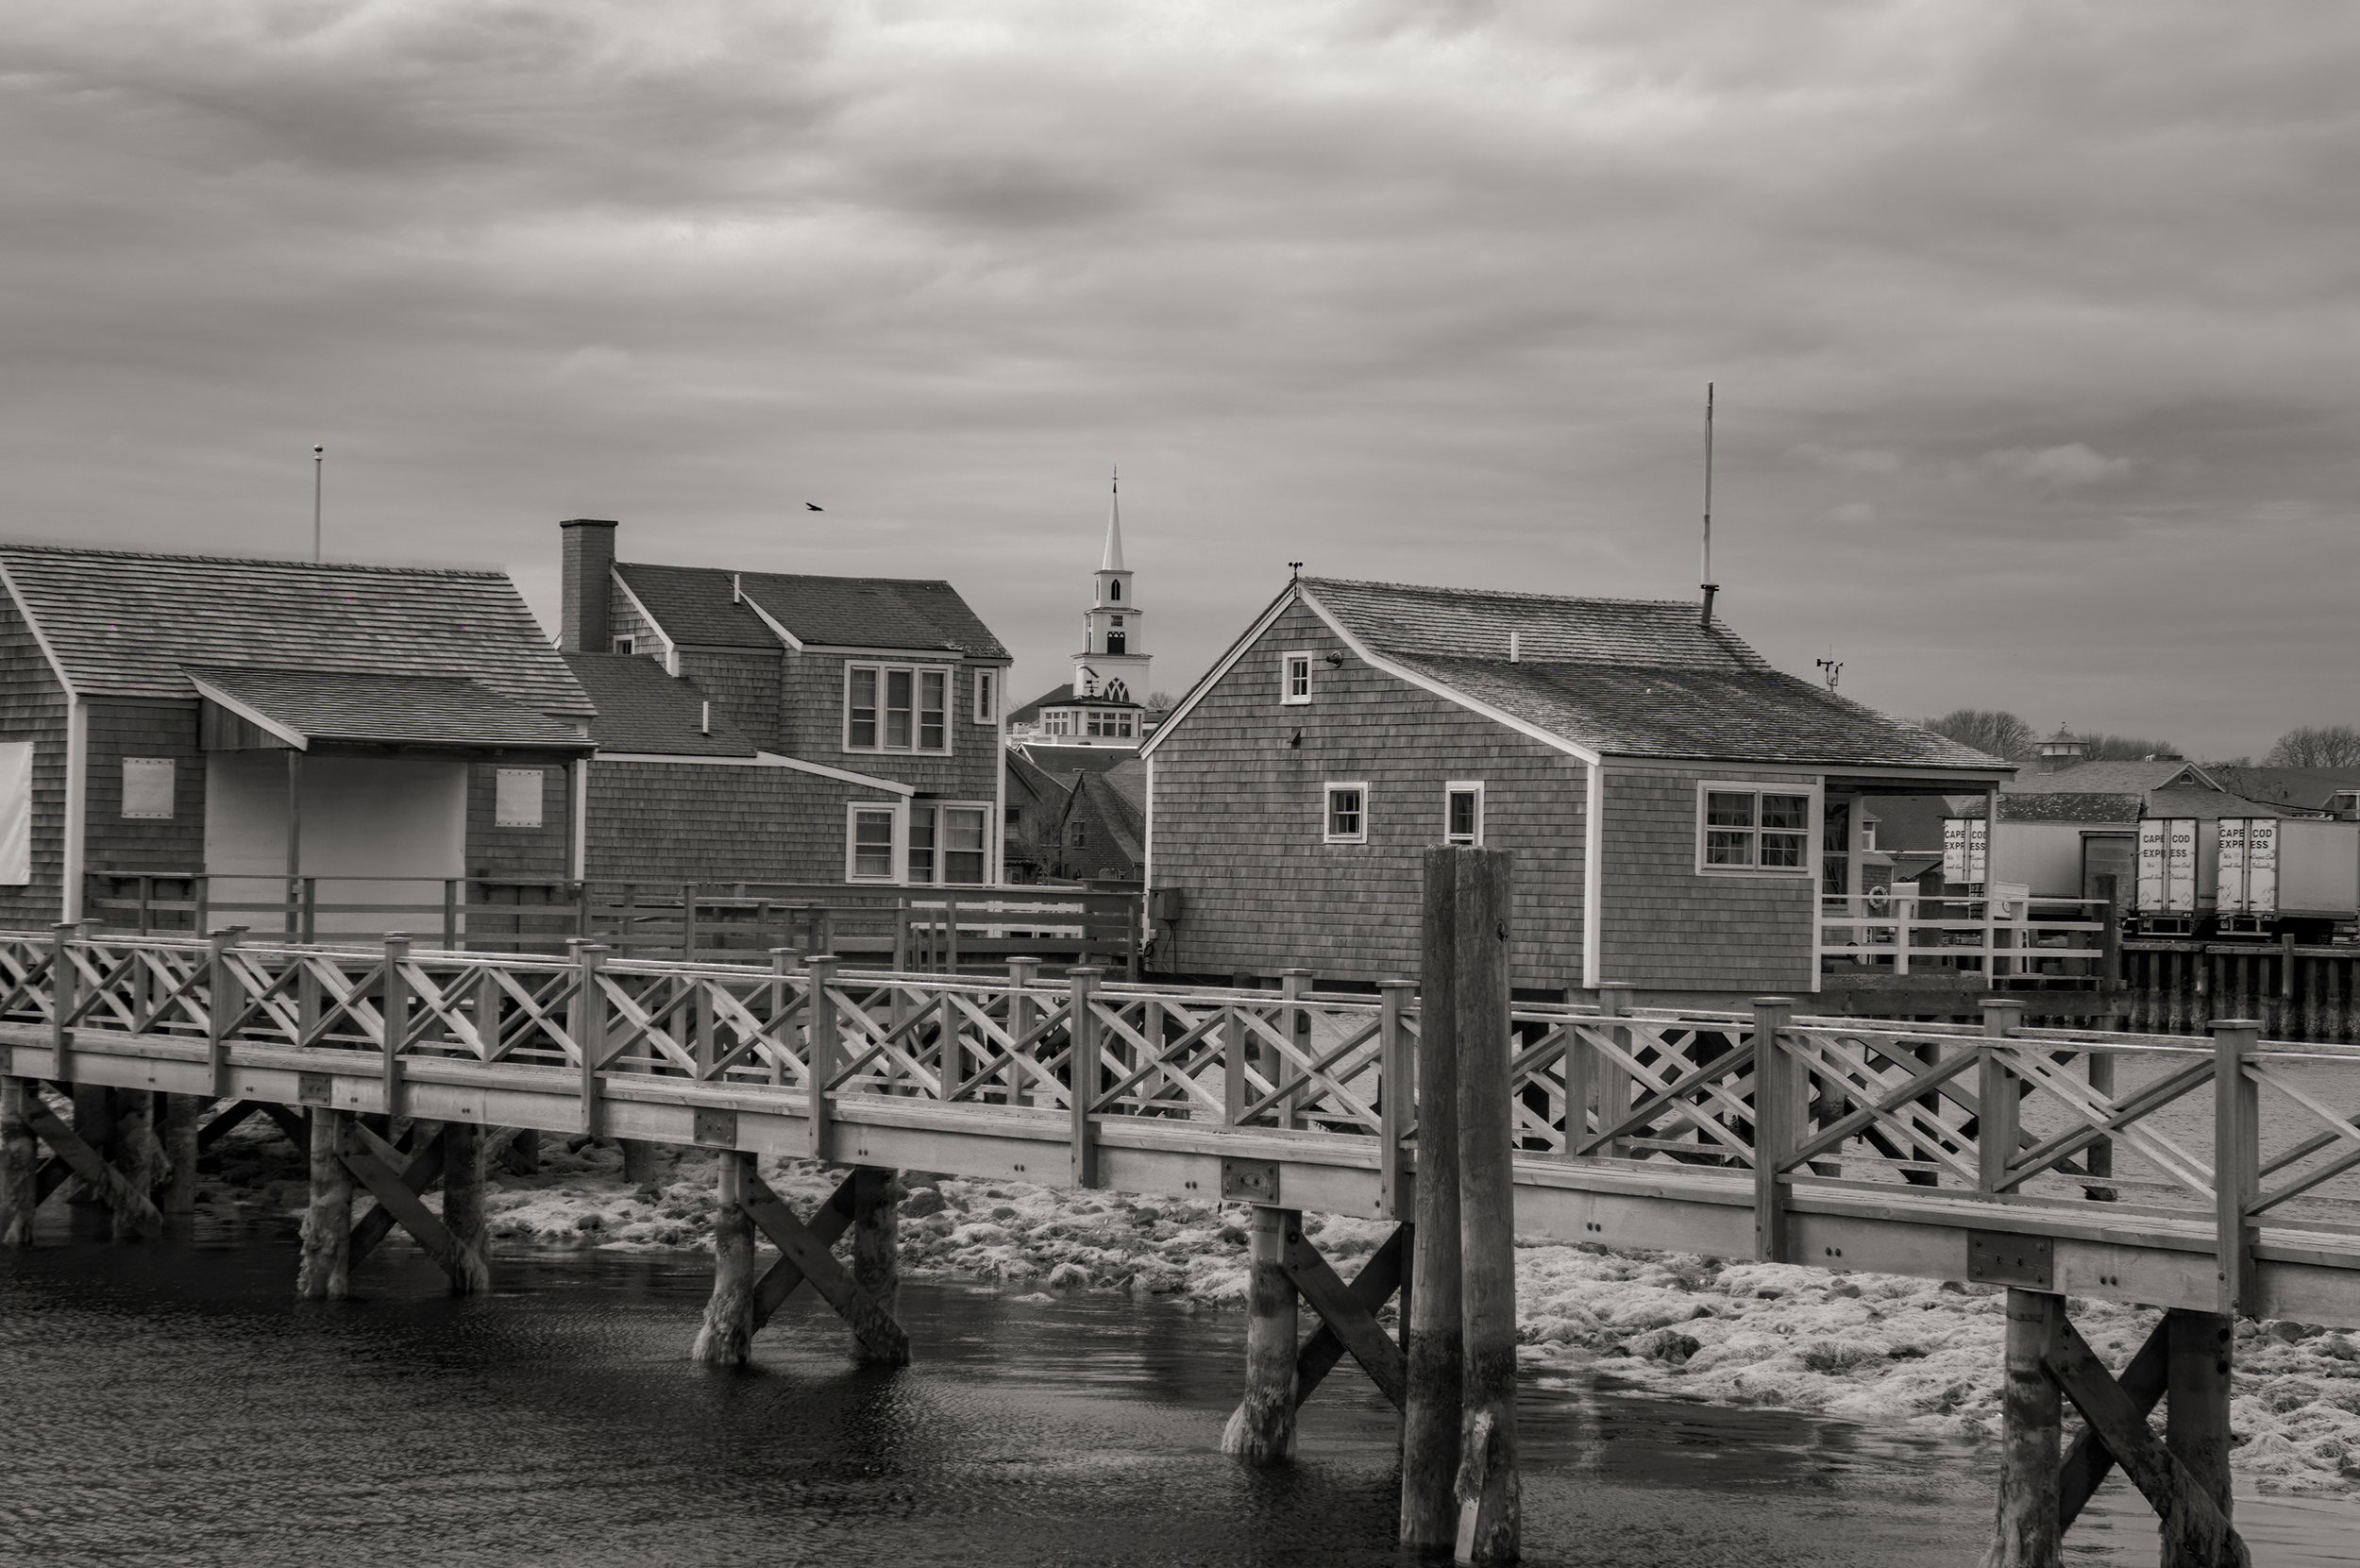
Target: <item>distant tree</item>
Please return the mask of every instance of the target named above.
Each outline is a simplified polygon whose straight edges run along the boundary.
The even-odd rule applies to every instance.
[[[2329,767],[2360,766],[2360,728],[2342,724],[2298,728],[2284,734],[2265,757],[2263,766],[2289,767]]]
[[[2038,740],[2032,730],[2016,715],[2002,711],[1962,708],[1938,717],[1922,720],[1924,727],[1979,750],[2012,761],[2028,762],[2035,756]]]
[[[1146,717],[1153,722],[1160,722],[1176,705],[1176,700],[1169,691],[1159,690],[1150,693],[1143,702]]]
[[[2097,733],[2081,737],[2087,748],[2086,755],[2089,760],[2138,760],[2152,756],[2182,756],[2177,747],[2166,741],[2108,733]]]

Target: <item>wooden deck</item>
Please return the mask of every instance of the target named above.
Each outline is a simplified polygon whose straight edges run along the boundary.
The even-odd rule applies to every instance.
[[[1105,984],[1087,969],[1054,985],[839,970],[828,957],[757,967],[543,957],[94,934],[0,932],[0,1070],[12,1077],[623,1138],[1208,1201],[1220,1197],[1329,1212],[1408,1218],[1417,1140],[1408,1094],[1421,1020],[1406,982],[1374,998]],[[2262,1041],[2250,1026],[2221,1023],[2211,1039],[2016,1028],[2000,1003],[1983,1029],[1825,1019],[1518,1005],[1514,1010],[1515,1208],[1519,1235],[1996,1284],[2206,1311],[2360,1327],[2360,1049]],[[1755,1136],[1763,1080],[1777,1098],[1772,1150]]]

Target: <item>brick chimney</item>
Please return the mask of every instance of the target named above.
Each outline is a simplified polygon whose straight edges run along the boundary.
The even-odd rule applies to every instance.
[[[610,579],[615,556],[616,521],[579,518],[563,521],[561,649],[566,651],[607,652],[612,646],[609,608]]]

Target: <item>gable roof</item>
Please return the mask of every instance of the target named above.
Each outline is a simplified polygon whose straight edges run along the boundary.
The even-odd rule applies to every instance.
[[[2029,794],[2065,793],[2069,794],[2123,793],[2142,795],[2183,782],[2193,782],[2197,788],[2218,788],[2217,783],[2197,765],[2179,758],[2152,760],[2105,760],[2083,762],[2054,770],[2021,774],[2004,787],[2011,793]]]
[[[1707,627],[1694,602],[1605,599],[1307,578],[1295,582],[1181,703],[1143,750],[1176,732],[1191,706],[1293,597],[1299,599],[1376,666],[1583,757],[1617,756],[1845,767],[1918,767],[1986,777],[2013,766],[1773,668],[1719,620]]]
[[[1116,848],[1135,866],[1145,861],[1144,764],[1134,763],[1135,779],[1125,777],[1123,770],[1081,774],[1060,821],[1060,828],[1078,812],[1087,811],[1103,822]]]
[[[82,695],[188,699],[195,695],[183,666],[398,675],[467,680],[539,714],[588,717],[594,708],[504,573],[308,563],[0,544],[0,572],[71,689]]]
[[[1054,772],[1034,762],[1021,746],[1011,746],[1006,749],[1004,762],[1012,793],[1021,793],[1035,801],[1055,801],[1061,811],[1074,785],[1074,775]]]
[[[552,718],[474,682],[456,678],[192,666],[184,671],[200,695],[306,750],[315,743],[459,750],[532,750],[586,753],[595,746],[571,721]]]
[[[591,723],[591,734],[605,752],[751,758],[759,751],[754,742],[715,711],[709,734],[701,729],[704,698],[689,682],[669,675],[655,660],[639,655],[608,653],[566,653],[563,658],[597,704],[598,716]]]
[[[2250,799],[2303,810],[2328,811],[2336,793],[2360,789],[2360,767],[2283,767],[2240,766],[2216,766],[2205,770],[2226,790]]]
[[[674,642],[701,646],[770,649],[781,646],[780,636],[763,617],[766,614],[800,642],[839,647],[944,651],[986,661],[1007,661],[1007,651],[948,582],[745,572],[715,568],[617,562],[613,569],[644,609]]]

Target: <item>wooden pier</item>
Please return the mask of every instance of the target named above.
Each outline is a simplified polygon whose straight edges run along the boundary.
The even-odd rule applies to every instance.
[[[2234,1316],[2360,1327],[2360,1049],[2267,1039],[2254,1022],[2217,1019],[2208,1037],[2023,1027],[2018,1004],[1995,1000],[1980,1027],[1811,1017],[1786,998],[1730,1012],[1517,1003],[1463,947],[1446,1025],[1405,982],[1372,996],[1119,984],[1086,967],[1050,984],[1021,963],[1008,979],[867,971],[782,950],[761,966],[626,959],[586,943],[567,956],[428,951],[399,937],[360,948],[189,936],[121,936],[71,926],[0,936],[0,1240],[27,1242],[31,1209],[74,1172],[106,1195],[133,1234],[160,1222],[146,1172],[119,1170],[38,1088],[153,1091],[192,1134],[164,1140],[178,1163],[230,1117],[308,1115],[315,1176],[306,1287],[338,1294],[362,1230],[412,1229],[464,1290],[481,1288],[481,1126],[605,1136],[716,1150],[727,1204],[701,1357],[733,1363],[787,1293],[807,1282],[851,1324],[859,1355],[890,1363],[911,1353],[892,1312],[891,1172],[902,1169],[1258,1206],[1249,1429],[1239,1452],[1274,1458],[1292,1443],[1291,1411],[1347,1353],[1418,1419],[1422,1333],[1458,1281],[1413,1281],[1449,1237],[1401,1233],[1351,1282],[1337,1277],[1292,1220],[1306,1209],[1413,1222],[1460,1172],[1421,1184],[1418,1089],[1458,1084],[1458,1128],[1489,1104],[1505,1125],[1459,1149],[1470,1224],[1471,1259],[1506,1235],[1491,1171],[1511,1193],[1515,1235],[2006,1286],[2011,1293],[2009,1423],[1995,1564],[2054,1563],[2057,1536],[2110,1466],[2120,1466],[2156,1505],[2183,1563],[2238,1560],[2226,1512],[2226,1375]],[[2119,1374],[2099,1366],[2065,1318],[2068,1294],[2168,1308],[2159,1340]],[[798,1216],[761,1181],[755,1156],[815,1156],[853,1170],[833,1202]],[[1496,1262],[1464,1265],[1488,1347],[1498,1345]],[[1398,1287],[1412,1284],[1407,1357],[1374,1318]],[[2083,1411],[2090,1433],[2060,1453],[2060,1396]],[[1512,1512],[1495,1502],[1479,1536],[1513,1551]],[[360,1228],[347,1224],[355,1182],[380,1205]],[[2170,1398],[2171,1437],[2149,1437],[2144,1413]],[[438,1180],[447,1192],[440,1220],[413,1197]],[[1298,1295],[1320,1326],[1295,1345]],[[757,1275],[757,1235],[778,1250]]]

